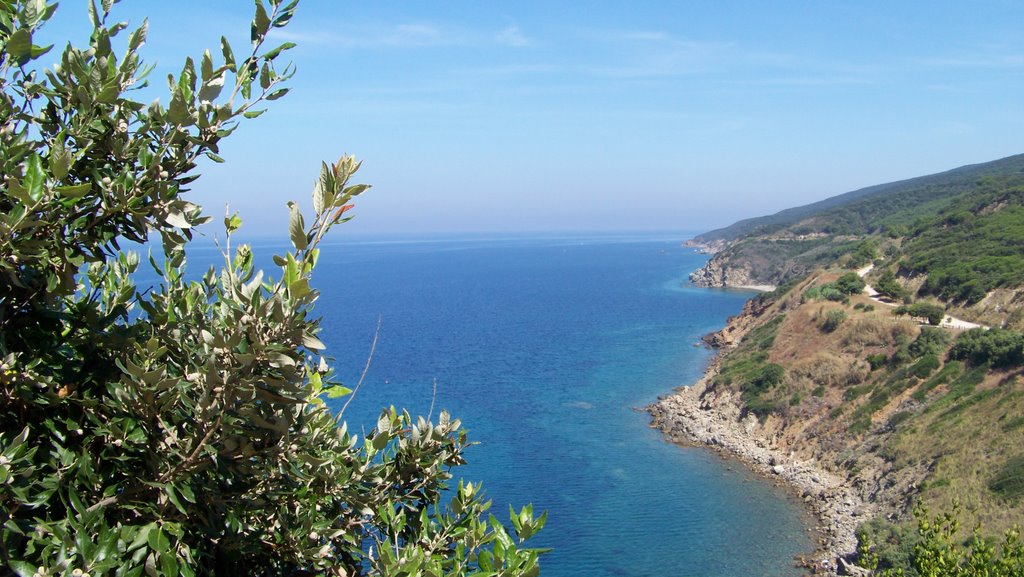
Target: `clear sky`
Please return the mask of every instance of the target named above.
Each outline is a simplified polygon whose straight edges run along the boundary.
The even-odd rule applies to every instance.
[[[362,232],[432,232],[549,230],[705,230],[863,187],[1024,152],[1024,1],[621,2],[573,1],[461,2],[303,0],[294,21],[276,37],[300,44],[288,54],[299,69],[288,96],[271,104],[268,114],[244,124],[222,149],[227,164],[205,166],[190,198],[218,216],[226,202],[241,212],[249,232],[285,233],[288,198],[306,205],[320,162],[349,151],[365,161],[361,180],[376,186],[360,200],[350,230]],[[240,53],[247,44],[251,1],[128,0],[115,7],[114,16],[135,25],[150,17],[150,40],[142,54],[160,65],[155,80],[207,46],[216,54],[220,35],[228,35]],[[85,2],[65,0],[47,34],[54,40],[86,37]]]

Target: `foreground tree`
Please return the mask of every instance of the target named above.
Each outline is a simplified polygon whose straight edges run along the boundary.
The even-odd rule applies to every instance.
[[[994,539],[982,537],[979,527],[974,530],[970,539],[965,544],[959,530],[959,505],[955,503],[951,510],[932,517],[924,507],[917,507],[914,512],[917,519],[917,533],[912,545],[902,544],[887,544],[886,550],[894,557],[880,558],[871,536],[865,531],[859,532],[858,564],[869,571],[871,575],[886,577],[1017,577],[1024,575],[1024,544],[1020,537],[1020,530],[1016,527],[1006,532],[1002,542],[998,546],[993,543]]]
[[[185,249],[195,226],[210,219],[183,197],[202,155],[219,162],[218,145],[245,119],[260,115],[259,104],[284,96],[292,68],[275,64],[290,43],[266,49],[267,33],[292,19],[297,2],[256,0],[249,52],[237,58],[225,39],[216,60],[208,51],[168,79],[168,104],[143,105],[128,96],[147,76],[137,52],[145,40],[146,24],[124,37],[125,24],[108,22],[113,0],[88,4],[93,31],[87,48],[66,47],[53,71],[36,68],[37,59],[51,49],[36,44],[41,28],[57,7],[42,0],[0,1],[0,165],[0,573],[83,575],[309,574],[364,575],[534,575],[540,551],[521,545],[544,524],[528,507],[512,515],[512,532],[491,517],[479,487],[464,482],[450,488],[451,468],[462,463],[467,440],[457,421],[442,413],[436,423],[391,409],[384,411],[368,438],[358,440],[326,407],[321,398],[350,392],[332,379],[311,309],[319,294],[309,285],[321,240],[331,227],[348,219],[351,200],[369,187],[350,182],[360,165],[351,156],[322,167],[312,195],[313,217],[308,226],[297,204],[289,204],[292,251],[273,257],[280,270],[275,280],[254,269],[250,247],[231,248],[231,235],[242,223],[236,215],[225,218],[225,264],[194,281],[187,278]],[[121,246],[144,243],[158,237],[161,256],[147,258],[162,281],[141,292],[132,281],[141,259]]]

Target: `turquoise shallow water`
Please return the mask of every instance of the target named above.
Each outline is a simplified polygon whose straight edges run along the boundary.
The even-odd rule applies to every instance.
[[[543,561],[543,576],[800,576],[792,556],[812,549],[804,510],[782,490],[707,451],[667,444],[638,409],[699,376],[711,353],[698,346],[700,336],[721,326],[728,315],[737,313],[751,293],[686,288],[685,275],[702,264],[704,257],[679,246],[680,237],[567,237],[433,240],[413,242],[390,239],[351,241],[325,247],[316,276],[325,340],[347,384],[354,384],[363,366],[378,317],[383,320],[379,344],[364,386],[346,414],[351,426],[373,423],[380,407],[394,404],[424,415],[430,408],[434,380],[437,384],[436,405],[462,419],[476,445],[457,476],[483,482],[500,518],[509,506],[529,503],[549,513],[549,523],[534,545],[555,548]]]

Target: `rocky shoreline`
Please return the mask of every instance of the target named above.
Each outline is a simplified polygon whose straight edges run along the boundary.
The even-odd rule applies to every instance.
[[[717,373],[718,363],[714,362],[697,384],[681,388],[647,408],[653,419],[652,425],[660,430],[672,441],[680,444],[705,446],[738,458],[755,471],[788,484],[796,491],[819,520],[817,550],[802,562],[816,575],[858,574],[863,570],[849,563],[857,548],[856,530],[859,523],[875,514],[872,504],[865,502],[849,485],[847,479],[829,471],[815,462],[801,461],[774,446],[773,439],[761,433],[758,419],[752,414],[742,418],[741,400],[730,393],[706,394],[708,384]]]

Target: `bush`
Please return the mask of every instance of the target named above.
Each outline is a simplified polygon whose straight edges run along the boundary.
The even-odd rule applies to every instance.
[[[908,352],[914,358],[918,358],[928,355],[937,355],[944,352],[952,339],[951,335],[946,330],[929,327],[923,327],[917,338],[908,346]]]
[[[866,239],[857,244],[850,257],[849,266],[854,267],[859,267],[873,262],[877,255],[877,243],[872,239]]]
[[[876,353],[868,356],[866,359],[870,366],[872,370],[877,370],[882,367],[887,363],[888,359],[887,355],[880,353]]]
[[[834,309],[827,312],[823,323],[821,327],[824,332],[833,332],[846,320],[847,316],[845,311],[836,309]]]
[[[959,336],[949,353],[950,358],[965,361],[969,364],[976,366],[987,364],[1002,368],[1015,367],[1024,364],[1024,333],[1007,329],[996,328],[986,329],[977,328],[966,331]]]
[[[971,538],[965,542],[959,532],[959,504],[954,504],[952,511],[931,517],[926,509],[917,506],[914,512],[918,522],[916,536],[905,535],[902,529],[877,522],[858,532],[858,564],[872,571],[883,569],[879,574],[883,577],[914,575],[921,577],[1014,577],[1024,574],[1024,545],[1021,541],[1019,529],[1007,531],[1000,546],[993,546],[993,539],[984,538],[976,528]],[[883,537],[876,546],[876,537]]]
[[[331,227],[348,219],[349,202],[368,187],[349,181],[360,165],[350,156],[323,167],[313,193],[313,218],[308,227],[297,205],[290,204],[291,249],[275,257],[280,276],[274,281],[253,269],[253,253],[245,244],[231,250],[231,235],[242,223],[236,215],[225,218],[225,266],[191,281],[186,273],[186,248],[195,226],[210,219],[182,196],[202,155],[219,162],[219,145],[260,103],[283,96],[291,67],[277,68],[274,61],[291,43],[265,50],[266,34],[290,21],[296,3],[257,1],[251,28],[253,51],[236,59],[226,40],[217,63],[209,53],[171,79],[167,106],[130,100],[144,70],[138,55],[146,29],[118,38],[125,25],[106,23],[112,2],[88,3],[94,29],[88,49],[64,47],[58,70],[38,71],[34,61],[49,49],[34,43],[56,7],[31,0],[0,4],[0,77],[3,81],[0,234],[0,493],[2,574],[184,576],[245,573],[263,575],[464,574],[478,571],[527,576],[536,572],[538,551],[520,547],[543,523],[528,507],[513,516],[514,536],[485,512],[488,506],[479,486],[448,483],[468,444],[459,422],[442,412],[435,423],[393,409],[384,411],[373,430],[359,440],[328,410],[321,397],[348,394],[327,365],[312,308],[319,293],[309,285],[320,242]],[[119,247],[147,243],[151,236],[161,241],[151,262],[161,280],[141,293],[132,280],[140,257]]]
[[[848,272],[839,277],[835,282],[835,288],[845,295],[851,295],[860,294],[864,289],[866,285],[865,281],[855,272]]]
[[[933,354],[927,354],[920,359],[920,360],[910,367],[909,372],[912,375],[920,379],[923,379],[927,377],[940,366],[940,362],[937,356]]]
[[[936,326],[940,324],[945,317],[945,311],[944,307],[928,303],[916,303],[897,307],[894,313],[898,315],[908,315],[912,317],[926,319],[929,324]]]
[[[909,292],[901,285],[898,282],[893,272],[887,269],[875,283],[874,287],[877,292],[882,295],[890,298],[896,301],[903,301],[909,296]]]

